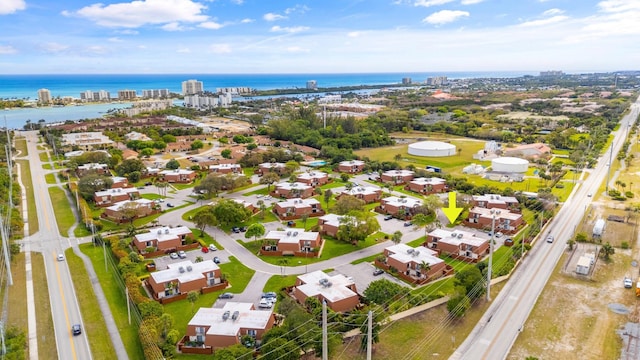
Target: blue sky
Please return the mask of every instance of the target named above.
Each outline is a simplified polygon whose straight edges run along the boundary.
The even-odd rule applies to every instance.
[[[65,73],[313,73],[467,71],[533,71],[558,69],[570,72],[640,69],[640,0],[319,0],[313,1],[261,0],[104,0],[100,2],[73,0],[0,0],[0,74]]]

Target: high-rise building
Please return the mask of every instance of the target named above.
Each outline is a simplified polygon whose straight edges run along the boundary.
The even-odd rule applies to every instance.
[[[436,85],[434,86],[445,85],[447,82],[447,77],[445,76],[434,76],[436,77],[431,77],[427,78],[426,84],[429,85]]]
[[[137,95],[135,90],[119,90],[118,93],[118,99],[121,100],[132,100],[137,98]]]
[[[203,86],[203,82],[196,80],[191,80],[183,81],[182,84],[182,91],[183,95],[191,95],[200,93],[204,92]]]
[[[88,90],[81,93],[80,97],[82,101],[110,101],[110,94],[108,91],[102,90],[96,92],[90,91],[92,90]]]
[[[551,70],[549,71],[541,71],[539,76],[542,77],[556,77],[563,76],[565,72],[556,70]]]
[[[410,77],[406,77],[402,79],[402,84],[404,85],[408,85],[412,84],[412,79]]]
[[[310,89],[313,90],[317,89],[317,81],[315,80],[310,80],[306,82],[306,89]]]
[[[168,98],[170,93],[168,89],[155,89],[151,90],[143,90],[142,98],[151,98],[155,99],[162,98]]]
[[[44,89],[39,89],[37,93],[38,95],[38,104],[50,104],[52,100],[50,90],[46,89],[42,88]]]

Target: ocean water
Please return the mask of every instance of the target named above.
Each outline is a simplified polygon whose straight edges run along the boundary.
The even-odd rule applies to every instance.
[[[423,82],[430,76],[446,76],[451,79],[476,78],[510,78],[538,74],[530,70],[529,72],[432,72],[410,73],[363,73],[341,74],[64,74],[16,75],[0,75],[0,99],[21,99],[36,100],[38,89],[45,88],[50,90],[52,97],[59,97],[69,96],[79,98],[81,92],[105,90],[110,92],[111,97],[117,97],[118,90],[135,90],[141,96],[142,90],[167,89],[180,94],[182,81],[193,79],[202,81],[205,90],[215,91],[218,87],[248,87],[259,90],[305,88],[308,80],[316,80],[318,87],[333,87],[367,85],[381,85],[400,84],[403,78],[408,77],[414,82]],[[28,119],[35,124],[42,119],[47,123],[100,117],[110,109],[126,107],[131,104],[101,104],[78,106],[33,108],[0,110],[0,127],[5,120],[9,128],[22,128]]]

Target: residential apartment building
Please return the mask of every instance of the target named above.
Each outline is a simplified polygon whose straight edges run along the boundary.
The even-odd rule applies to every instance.
[[[338,199],[343,196],[350,195],[348,196],[353,196],[367,203],[371,203],[380,201],[382,194],[382,189],[371,186],[355,186],[350,189],[346,189],[341,192],[337,197]]]
[[[118,99],[121,100],[133,100],[137,98],[137,94],[135,90],[119,90],[118,93]]]
[[[318,220],[318,225],[320,229],[321,234],[330,236],[336,238],[339,230],[340,225],[342,224],[341,221],[345,216],[334,214],[326,214],[328,215],[321,216]]]
[[[175,251],[180,245],[185,245],[187,240],[194,238],[192,231],[187,226],[178,226],[176,227],[161,227],[151,228],[148,232],[135,235],[133,241],[133,245],[137,248],[138,252],[142,252],[149,248],[153,248],[153,251],[162,251],[166,252],[171,251]]]
[[[494,222],[495,230],[497,232],[502,232],[508,234],[515,234],[524,224],[522,213],[515,213],[508,210],[502,210],[490,209],[478,207],[475,207],[469,210],[469,215],[464,224],[470,227],[488,230],[492,229],[492,222]],[[495,221],[493,220],[495,216]]]
[[[255,207],[253,204],[245,200],[241,199],[231,199],[235,202],[241,205],[253,213],[260,211],[260,209]]]
[[[258,169],[256,171],[257,174],[262,175],[269,172],[275,172],[279,174],[280,175],[285,171],[286,167],[284,163],[280,163],[276,162],[273,163],[269,162],[267,163],[262,163],[258,165]]]
[[[76,170],[76,175],[80,178],[85,176],[91,173],[99,175],[111,176],[109,169],[107,164],[93,163],[86,163],[88,164],[79,165]]]
[[[116,203],[128,200],[134,200],[140,197],[138,189],[132,187],[128,188],[113,188],[101,191],[95,192],[93,197],[95,205],[102,207],[106,206],[110,206]]]
[[[321,302],[326,301],[327,306],[334,311],[339,312],[344,312],[352,310],[360,303],[360,298],[357,292],[356,286],[353,280],[341,274],[330,276],[319,270],[298,276],[292,294],[300,304],[304,304],[308,297],[314,297]]]
[[[393,215],[394,217],[403,218],[410,218],[414,213],[414,209],[422,205],[423,201],[418,199],[412,198],[401,198],[394,196],[393,196],[382,199],[381,200],[380,206],[375,209],[379,212],[385,214]]]
[[[297,255],[314,252],[314,250],[320,247],[322,243],[322,238],[318,232],[308,232],[295,229],[290,229],[283,231],[269,231],[264,238],[267,242],[273,241],[276,245],[268,245],[267,251],[275,251],[282,252],[282,255]]]
[[[62,134],[62,139],[61,144],[63,151],[80,150],[87,151],[101,149],[105,149],[114,144],[114,142],[100,132],[82,132],[80,133],[68,133]]]
[[[186,169],[177,169],[173,170],[168,168],[167,170],[163,170],[158,173],[159,178],[164,181],[171,183],[183,183],[187,184],[193,182],[197,175],[195,171]]]
[[[275,185],[275,189],[272,193],[272,196],[291,199],[292,198],[307,198],[313,196],[314,188],[311,186],[304,183],[296,182],[292,183],[286,182],[282,182]]]
[[[296,181],[315,187],[321,186],[329,182],[329,177],[327,173],[316,171],[305,172],[300,174],[296,176]]]
[[[416,282],[423,283],[449,274],[453,270],[447,268],[446,263],[437,256],[438,252],[430,249],[423,246],[411,247],[405,244],[397,244],[384,249],[384,255],[386,260],[385,264],[387,268],[395,268],[399,273],[404,275],[404,278],[412,282]]]
[[[51,94],[50,90],[46,89],[42,88],[44,89],[39,89],[37,92],[38,102],[37,100],[38,105],[47,105],[51,104],[52,100]]]
[[[210,173],[227,174],[242,174],[242,168],[240,164],[223,163],[221,164],[210,165],[208,168]]]
[[[315,90],[317,89],[318,85],[316,80],[308,80],[306,83],[306,89]]]
[[[324,212],[319,201],[313,198],[304,199],[300,198],[293,198],[273,204],[273,212],[282,220],[287,220],[298,219],[305,215],[312,217],[324,215]]]
[[[233,98],[231,94],[221,94],[217,96],[212,95],[198,94],[193,95],[188,95],[184,97],[184,107],[190,107],[200,109],[208,109],[218,107],[228,107],[232,102]]]
[[[196,291],[200,292],[204,289],[214,286],[221,283],[221,271],[217,264],[212,261],[205,261],[194,263],[188,260],[169,264],[167,269],[150,273],[150,277],[146,280],[152,292],[154,299],[158,300],[183,294],[186,294],[191,291]]]
[[[101,217],[108,219],[115,222],[120,223],[131,221],[129,212],[129,209],[135,209],[135,214],[134,219],[151,215],[160,212],[158,204],[154,201],[146,199],[138,199],[136,200],[127,200],[117,203],[105,208],[104,212],[102,213]]]
[[[125,177],[113,176],[115,177],[111,177],[112,183],[111,188],[129,188],[130,184],[128,183],[128,179]]]
[[[484,195],[473,195],[472,200],[474,206],[483,208],[492,209],[505,209],[514,212],[521,212],[519,201],[515,197],[498,195],[499,194],[486,194]]]
[[[409,190],[415,192],[426,195],[445,192],[447,189],[446,181],[447,180],[435,177],[427,178],[422,177],[411,180],[405,188],[405,190]]]
[[[102,90],[96,92],[89,90],[80,93],[80,99],[83,101],[88,102],[92,101],[99,102],[110,101],[111,99],[110,93],[108,91]]]
[[[182,84],[182,94],[186,96],[187,95],[191,95],[200,93],[204,92],[203,83],[203,82],[193,79],[191,80],[183,81]]]
[[[214,308],[210,307],[200,308],[188,323],[186,332],[186,336],[189,341],[203,344],[204,348],[212,350],[218,349],[238,344],[242,344],[241,339],[245,336],[249,336],[255,339],[259,343],[266,331],[270,330],[275,325],[275,316],[272,310],[256,310],[253,303],[244,303],[229,301],[221,308]]]
[[[452,231],[441,229],[436,229],[427,234],[427,238],[424,244],[429,249],[438,251],[441,254],[447,254],[454,258],[469,262],[477,262],[482,260],[483,256],[489,253],[489,241],[475,236],[475,234],[459,230]]]
[[[391,183],[394,185],[398,185],[407,183],[411,181],[414,177],[415,173],[409,170],[391,170],[384,172],[381,176],[381,181],[385,183]]]
[[[360,173],[364,170],[365,164],[365,162],[360,160],[351,160],[347,161],[343,161],[339,163],[338,167],[338,171],[340,172],[353,174]]]
[[[142,95],[143,98],[154,99],[168,98],[170,95],[170,91],[167,89],[154,89],[152,90],[143,90]]]

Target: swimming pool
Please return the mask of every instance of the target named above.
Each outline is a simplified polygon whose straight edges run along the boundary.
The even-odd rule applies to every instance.
[[[313,167],[318,167],[326,165],[327,162],[324,160],[316,160],[308,162],[307,162],[304,164]]]

